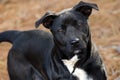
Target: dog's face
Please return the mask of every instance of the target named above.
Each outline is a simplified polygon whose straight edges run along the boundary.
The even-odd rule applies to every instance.
[[[89,31],[87,23],[86,17],[83,16],[83,15],[76,11],[71,10],[67,11],[69,10],[66,11],[62,13],[57,16],[53,23],[53,26],[51,28],[51,32],[53,33],[55,41],[56,41],[57,45],[59,45],[59,47],[63,52],[67,58],[71,58],[72,57],[76,54],[80,53],[81,51],[87,47],[88,37]]]
[[[42,23],[45,27],[50,29],[53,34],[55,42],[55,44],[59,47],[62,52],[62,56],[63,55],[65,56],[62,58],[68,59],[72,58],[75,54],[81,54],[83,50],[87,48],[90,34],[89,32],[89,28],[88,25],[87,20],[92,11],[92,7],[93,8],[98,10],[98,8],[96,4],[87,3],[83,2],[80,2],[80,3],[73,7],[73,8],[66,10],[63,11],[58,13],[53,13],[49,12],[44,15],[41,19],[36,22],[36,27],[37,27]]]

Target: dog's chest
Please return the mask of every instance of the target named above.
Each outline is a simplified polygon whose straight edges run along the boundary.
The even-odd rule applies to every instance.
[[[69,60],[63,60],[64,63],[66,65],[71,74],[72,73],[73,75],[76,76],[79,80],[94,80],[87,75],[87,73],[82,69],[80,68],[76,68],[75,71],[73,72],[74,69],[74,66],[75,64],[78,60],[77,56],[74,56],[72,59]],[[73,72],[73,73],[72,73]]]
[[[74,56],[72,59],[68,60],[63,60],[64,63],[67,67],[70,72],[71,74],[72,72],[74,68],[73,68],[76,62],[78,61],[77,56]]]

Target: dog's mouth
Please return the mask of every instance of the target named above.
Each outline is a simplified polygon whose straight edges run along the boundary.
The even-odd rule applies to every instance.
[[[74,54],[78,54],[82,52],[82,50],[78,49],[77,49],[73,51]]]
[[[74,52],[71,52],[75,55],[78,55],[82,53],[83,49],[79,48],[81,47],[75,47],[77,48],[74,47],[72,51]]]
[[[83,54],[81,53],[85,50],[83,49],[87,49],[85,48],[87,47],[81,48],[81,46],[78,46],[76,47],[72,47],[72,53],[76,55]]]
[[[78,49],[71,49],[70,52],[69,51],[67,55],[68,59],[70,59],[74,56],[76,55],[77,56],[81,54],[82,52],[82,50],[77,48]]]

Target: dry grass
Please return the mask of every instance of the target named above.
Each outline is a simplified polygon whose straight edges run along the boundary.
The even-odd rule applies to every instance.
[[[85,1],[94,2],[98,4],[100,11],[94,11],[89,20],[90,28],[91,26],[92,37],[94,41],[95,41],[102,56],[106,65],[107,70],[109,78],[108,80],[120,80],[120,51],[119,53],[120,47],[119,49],[120,45],[120,0],[83,0]],[[63,9],[71,7],[75,4],[79,2],[79,0],[71,0],[73,1],[67,0],[50,0],[52,1],[46,0],[5,0],[6,1],[0,3],[0,32],[7,30],[15,29],[16,30],[27,30],[34,29],[34,25],[35,21],[47,11],[51,10],[55,11],[59,11]],[[7,72],[7,62],[6,64],[8,52],[9,48],[10,50],[11,44],[6,43],[2,43],[1,45],[0,43],[0,80],[9,80],[9,78]],[[39,29],[44,29],[41,25],[41,28]],[[3,0],[1,0],[1,1],[5,1]]]

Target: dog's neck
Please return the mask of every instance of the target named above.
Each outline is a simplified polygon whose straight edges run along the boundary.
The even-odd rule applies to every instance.
[[[57,56],[57,58],[61,59],[62,61],[62,59],[66,59],[66,56],[62,53],[65,53],[60,49],[60,45],[61,45],[55,38],[54,41],[55,44],[52,52]]]
[[[56,71],[55,71],[57,75],[58,76],[54,75],[55,77],[59,76],[63,76],[63,78],[71,80],[70,77],[71,79],[71,75],[69,71],[66,66],[65,66],[63,61],[62,60],[61,55],[58,55],[62,52],[60,52],[58,47],[55,46],[52,51],[52,56],[51,54],[52,58],[53,61],[51,62],[54,62],[54,65],[51,65],[56,69],[58,70]]]

